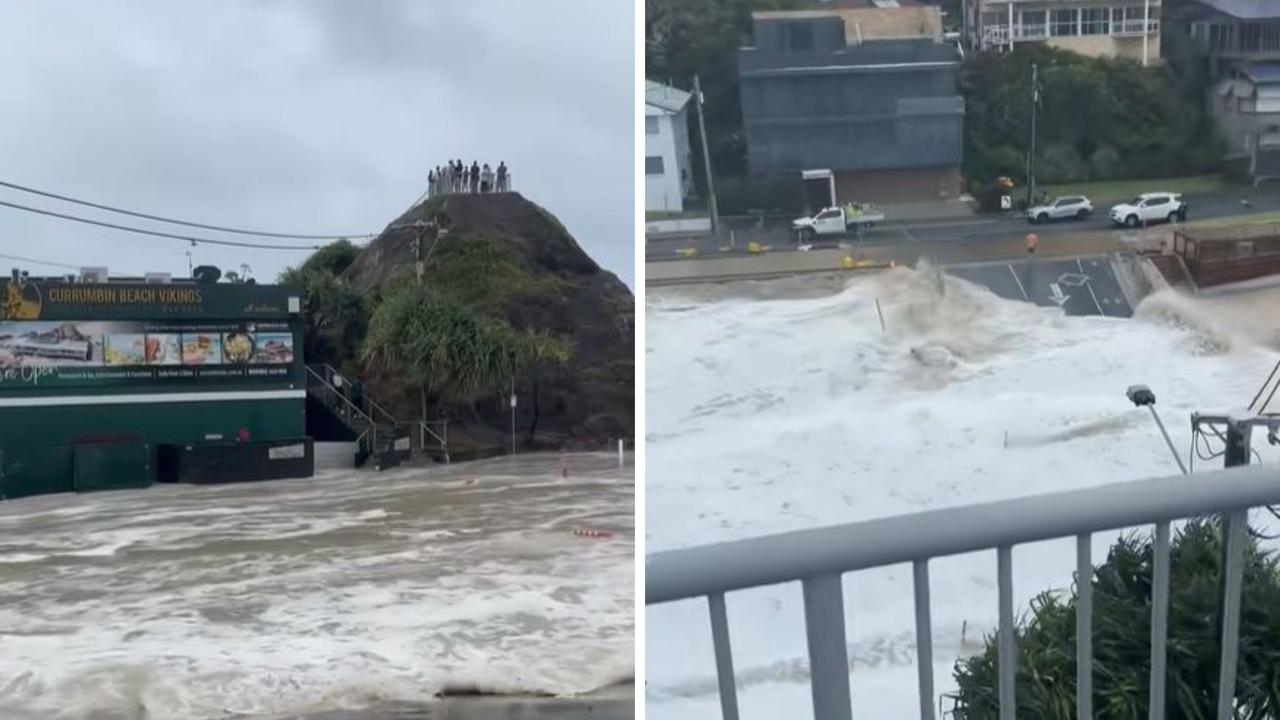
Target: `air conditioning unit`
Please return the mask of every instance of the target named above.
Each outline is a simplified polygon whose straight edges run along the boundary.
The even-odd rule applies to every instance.
[[[104,267],[82,267],[80,270],[81,281],[87,283],[104,283],[108,282],[108,268]]]
[[[145,274],[145,282],[149,284],[169,284],[171,281],[171,274],[166,272],[150,272]]]

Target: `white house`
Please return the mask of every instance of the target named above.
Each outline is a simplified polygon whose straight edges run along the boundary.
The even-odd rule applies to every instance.
[[[684,205],[684,198],[692,194],[687,106],[691,97],[690,93],[652,81],[646,81],[645,126],[645,175],[646,211],[682,212]]]

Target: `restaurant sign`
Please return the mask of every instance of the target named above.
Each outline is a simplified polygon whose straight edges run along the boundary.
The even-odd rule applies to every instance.
[[[285,322],[67,321],[0,321],[0,389],[70,388],[95,386],[270,383],[287,385],[295,381],[294,333]]]
[[[283,287],[230,283],[208,284],[174,283],[76,283],[4,280],[3,292],[0,296],[0,320],[65,320],[191,318],[242,319],[288,317],[290,291]]]

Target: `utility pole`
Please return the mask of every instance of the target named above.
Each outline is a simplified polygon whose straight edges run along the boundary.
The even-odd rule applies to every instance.
[[[1028,154],[1027,167],[1028,184],[1027,207],[1029,208],[1034,204],[1035,190],[1035,165],[1037,121],[1039,95],[1038,78],[1038,65],[1033,61],[1032,66],[1032,93],[1030,150]]]
[[[704,101],[699,76],[695,74],[694,79],[693,92],[698,114],[698,122],[703,151],[705,172],[707,181],[708,207],[710,215],[711,227],[713,234],[718,232],[719,225],[717,204],[709,148],[706,134],[704,114]]]

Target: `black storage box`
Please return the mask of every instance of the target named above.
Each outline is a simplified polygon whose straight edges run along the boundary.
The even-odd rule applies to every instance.
[[[306,477],[314,475],[314,445],[310,437],[270,441],[201,443],[186,445],[160,445],[158,449],[159,480],[166,482],[180,482],[200,484],[228,483]]]

